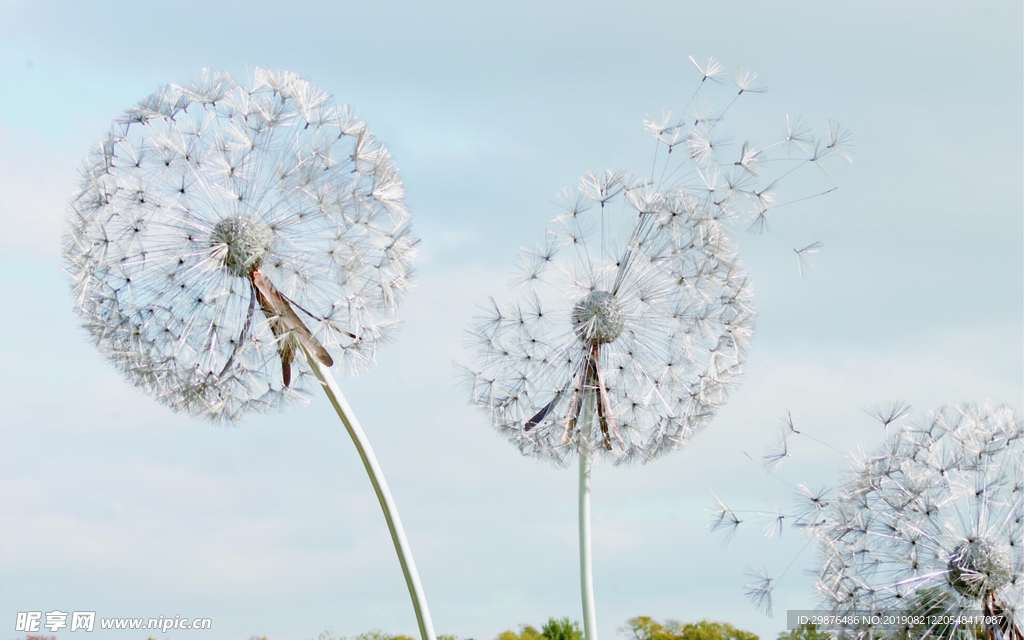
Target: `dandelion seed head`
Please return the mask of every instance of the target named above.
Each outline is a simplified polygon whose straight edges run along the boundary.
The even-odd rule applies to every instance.
[[[167,86],[125,111],[86,161],[80,186],[71,197],[64,249],[65,268],[72,278],[75,304],[94,343],[132,382],[173,408],[220,420],[235,420],[248,411],[262,411],[303,398],[308,371],[296,365],[296,379],[287,384],[285,351],[296,349],[294,333],[256,291],[256,274],[281,307],[290,307],[313,342],[334,353],[350,372],[365,369],[393,326],[398,297],[410,287],[411,263],[418,243],[410,234],[402,184],[390,154],[349,110],[296,74],[257,69],[247,87],[225,73],[206,72],[198,82]]]
[[[730,239],[709,209],[680,189],[659,190],[622,173],[584,176],[576,196],[567,193],[565,211],[554,219],[543,250],[523,251],[525,302],[496,304],[471,331],[478,353],[477,368],[471,370],[472,402],[490,413],[495,428],[528,454],[563,463],[585,448],[618,463],[649,460],[684,445],[694,432],[708,423],[737,377],[753,329],[750,286]]]
[[[985,593],[998,591],[1010,583],[1013,575],[1013,568],[1010,554],[1006,547],[986,538],[961,542],[953,551],[948,563],[949,573],[947,578],[950,585],[967,599],[979,600]]]
[[[261,265],[270,253],[273,234],[269,227],[252,216],[245,214],[236,214],[223,219],[215,225],[210,236],[210,247],[224,251],[224,266],[234,275],[245,276]]]
[[[823,560],[817,583],[820,592],[836,616],[857,611],[883,611],[956,615],[962,609],[1000,617],[1014,625],[1024,617],[1024,520],[1024,500],[1017,483],[1024,459],[1024,427],[1018,417],[1007,407],[1006,406],[946,405],[922,421],[901,425],[875,454],[860,461],[821,513],[822,522],[815,530]],[[907,630],[915,637],[953,638],[958,630],[952,627]],[[997,630],[1006,638],[1022,632],[1007,625]],[[904,412],[902,403],[882,412],[885,417]]]
[[[573,307],[571,318],[574,329],[582,342],[587,343],[605,344],[613,342],[621,335],[626,323],[626,318],[621,306],[615,296],[605,291],[594,290]]]

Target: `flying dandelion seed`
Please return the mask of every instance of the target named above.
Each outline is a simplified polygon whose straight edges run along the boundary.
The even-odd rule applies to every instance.
[[[771,448],[763,457],[765,469],[773,471],[778,469],[784,460],[790,457],[788,442],[791,437],[795,434],[799,434],[794,425],[791,413],[787,409],[787,415],[784,421],[783,427],[776,445]]]
[[[812,435],[805,430],[797,428],[792,412],[787,409],[775,444],[769,446],[761,461],[762,468],[775,479],[788,487],[794,498],[789,508],[785,510],[773,506],[769,509],[747,509],[737,511],[742,515],[742,519],[714,491],[716,506],[707,510],[714,515],[709,525],[712,531],[724,530],[728,537],[726,541],[730,541],[737,534],[740,522],[755,521],[763,523],[764,537],[769,538],[779,533],[781,538],[783,521],[787,521],[809,538],[800,553],[809,547],[816,529],[825,523],[824,513],[830,504],[832,491],[829,487],[811,486],[807,482],[789,483],[779,474],[784,461],[797,456],[797,447],[791,447],[791,441],[809,440],[838,454],[844,454],[827,442]],[[755,591],[750,584],[744,585],[745,592],[758,610],[771,616],[774,609],[772,598],[774,590],[799,557],[799,552],[781,573],[769,577],[766,570],[756,569],[763,576]],[[903,412],[909,411],[909,406],[902,402],[889,402],[879,406]],[[850,457],[854,466],[863,463],[858,457]],[[732,517],[732,522],[723,517],[721,513],[727,513]],[[868,414],[878,418],[872,411]],[[752,456],[746,456],[756,463]]]
[[[691,55],[689,59],[703,76],[701,80],[702,83],[709,79],[715,82],[721,81],[720,76],[726,74],[726,68],[719,62],[713,58],[709,57],[698,60],[698,59]]]
[[[716,507],[709,509],[713,514],[713,519],[710,525],[711,531],[721,531],[721,540],[724,545],[729,546],[739,526],[743,521],[737,517],[734,511],[725,504],[714,491],[712,491],[717,503]]]
[[[822,245],[822,243],[817,241],[800,249],[793,249],[797,257],[798,272],[801,279],[803,276],[805,266],[809,265],[811,257],[819,252]]]
[[[733,85],[738,91],[729,97],[725,107],[716,110],[712,102],[702,98],[712,84],[722,84],[726,68],[714,59],[698,60],[691,56],[690,60],[703,76],[700,84],[683,108],[682,118],[674,118],[671,111],[665,111],[659,119],[644,119],[644,128],[654,135],[657,145],[649,183],[658,191],[683,190],[726,225],[741,221],[750,233],[761,234],[769,231],[772,214],[779,208],[820,197],[834,191],[832,187],[811,195],[799,196],[779,203],[779,188],[786,178],[810,165],[817,165],[827,176],[829,163],[836,158],[852,162],[852,144],[850,132],[836,122],[829,120],[825,137],[816,137],[800,119],[786,116],[785,133],[782,138],[762,146],[745,139],[736,146],[722,126],[733,107],[745,94],[762,93],[767,89],[755,72],[740,68],[733,76]],[[822,243],[815,242],[795,250],[798,272],[801,278],[812,254],[820,250]]]
[[[416,241],[409,235],[403,188],[390,155],[360,121],[298,75],[257,69],[249,89],[223,73],[208,73],[195,85],[168,85],[119,117],[85,166],[82,184],[70,203],[70,227],[64,242],[64,258],[74,281],[74,301],[96,346],[134,383],[173,408],[221,420],[235,420],[249,410],[264,411],[286,400],[299,399],[303,384],[293,385],[292,363],[299,348],[307,350],[326,366],[333,365],[330,349],[353,371],[366,367],[391,325],[398,295],[407,288]]]
[[[772,598],[773,584],[775,578],[771,577],[763,570],[755,566],[751,566],[748,574],[755,582],[745,584],[744,589],[746,594],[755,604],[759,610],[769,617],[773,615],[774,611]]]
[[[815,163],[824,170],[829,160],[837,156],[852,163],[852,134],[839,123],[831,120],[827,122],[826,138],[818,138],[800,118],[787,115],[784,138],[760,147],[749,140],[743,140],[739,154],[730,152],[724,155],[706,153],[709,147],[726,147],[730,140],[719,128],[734,105],[744,93],[762,93],[768,90],[754,72],[739,68],[733,78],[733,84],[740,90],[728,102],[724,109],[716,110],[713,102],[700,98],[702,92],[707,90],[702,83],[690,98],[683,110],[686,115],[681,119],[673,120],[671,111],[664,112],[659,121],[645,121],[645,126],[663,144],[674,147],[676,138],[666,139],[667,134],[681,132],[692,150],[697,151],[701,165],[709,164],[720,172],[711,182],[735,180],[737,175],[734,169],[741,169],[752,177],[757,177],[766,172],[769,164],[779,164],[782,168],[773,184],[809,163]],[[702,73],[715,73],[704,78],[720,82],[725,71],[724,66],[710,58],[706,65],[690,58]],[[730,217],[739,211],[734,207],[741,203],[742,197],[728,202],[720,202],[722,213]],[[783,147],[790,155],[777,157],[774,153],[776,147]],[[748,198],[756,193],[752,191],[740,191],[737,195]],[[679,167],[674,167],[672,175],[679,179]],[[656,179],[658,186],[667,186]],[[709,71],[702,70],[710,64]],[[691,154],[690,160],[698,159]],[[662,160],[669,165],[671,160]]]

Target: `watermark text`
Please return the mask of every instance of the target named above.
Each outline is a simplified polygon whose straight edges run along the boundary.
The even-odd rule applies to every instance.
[[[15,631],[38,632],[43,628],[52,632],[66,629],[72,632],[79,631],[92,632],[97,626],[96,612],[70,611],[53,610],[48,612],[36,611],[17,612]],[[212,629],[212,618],[190,618],[177,615],[173,617],[161,615],[156,618],[98,618],[98,628],[105,630],[159,630],[164,633],[173,629]]]

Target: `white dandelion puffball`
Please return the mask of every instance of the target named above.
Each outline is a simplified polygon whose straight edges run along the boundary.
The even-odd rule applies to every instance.
[[[922,617],[896,629],[909,637],[953,638],[962,633],[973,637],[979,616],[989,616],[982,625],[989,637],[1020,638],[1024,613],[1024,426],[1011,409],[1005,406],[948,405],[931,414],[924,422],[901,427],[878,453],[861,461],[823,513],[823,522],[815,531],[824,560],[816,585],[834,614],[911,614]],[[866,626],[851,629],[861,634],[893,631]],[[975,617],[960,626],[953,621],[960,615]]]
[[[173,408],[217,419],[235,419],[248,410],[263,411],[288,399],[301,399],[302,380],[311,374],[298,365],[298,383],[292,382],[293,361],[303,360],[303,350],[330,367],[331,351],[353,371],[372,360],[379,340],[393,324],[397,295],[407,288],[416,242],[409,234],[403,187],[389,153],[348,110],[295,74],[256,69],[251,87],[244,87],[226,73],[206,73],[198,84],[166,86],[118,118],[87,162],[80,187],[72,197],[64,253],[76,305],[95,344],[133,382]]]
[[[472,402],[492,413],[494,426],[529,455],[539,455],[564,464],[567,457],[582,450],[598,452],[618,462],[647,461],[682,445],[691,434],[709,421],[738,374],[752,333],[751,290],[732,243],[711,211],[680,190],[659,191],[620,173],[584,176],[577,192],[567,192],[565,212],[556,218],[543,246],[522,253],[522,302],[509,305],[494,304],[493,312],[473,329],[480,370],[473,372]]]

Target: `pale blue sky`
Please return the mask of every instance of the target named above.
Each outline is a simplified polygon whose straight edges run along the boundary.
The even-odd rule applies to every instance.
[[[347,636],[375,628],[414,635],[415,621],[380,510],[358,458],[324,398],[234,427],[216,427],[170,411],[127,385],[79,330],[58,256],[62,219],[82,159],[121,111],[168,82],[187,82],[207,66],[243,76],[255,65],[298,72],[351,107],[390,148],[402,172],[421,245],[417,287],[402,306],[403,330],[368,374],[341,381],[381,460],[407,528],[438,632],[484,640],[522,623],[541,625],[549,616],[580,618],[576,538],[576,473],[528,460],[494,433],[458,385],[452,360],[469,360],[464,331],[487,295],[505,293],[518,248],[534,241],[557,212],[554,196],[588,170],[648,171],[654,145],[641,120],[681,106],[698,79],[686,56],[709,56],[758,71],[770,90],[745,102],[736,129],[770,140],[781,133],[786,114],[801,115],[820,132],[831,117],[853,131],[855,164],[837,167],[828,183],[839,190],[778,216],[769,236],[737,235],[755,286],[758,326],[744,379],[716,420],[687,447],[643,468],[596,467],[593,483],[595,583],[601,637],[611,640],[630,616],[725,621],[773,640],[786,623],[783,615],[765,619],[742,596],[745,567],[755,562],[779,573],[803,544],[796,531],[766,542],[751,528],[725,550],[707,530],[712,488],[735,504],[789,503],[789,493],[743,455],[760,456],[788,408],[800,424],[844,450],[876,444],[883,435],[861,409],[893,398],[909,401],[916,417],[947,402],[992,400],[1024,410],[1022,184],[1022,9],[1019,2],[589,2],[519,3],[309,2],[290,8],[267,2],[87,3],[3,2],[0,39],[0,293],[9,305],[0,322],[0,633],[14,638],[15,611],[95,610],[99,616],[212,617],[214,631],[165,634],[171,638],[303,640],[328,629]],[[814,603],[807,550],[779,587],[776,609],[808,608]],[[792,464],[789,478],[828,483],[842,459],[825,459],[823,466]],[[812,269],[799,279],[791,248],[817,240],[825,244]],[[130,632],[96,632],[91,638],[135,638]]]

